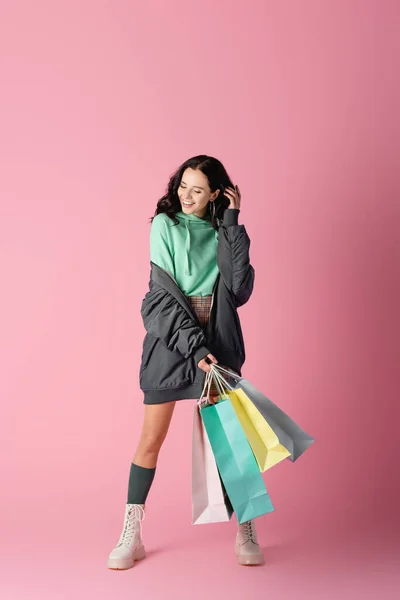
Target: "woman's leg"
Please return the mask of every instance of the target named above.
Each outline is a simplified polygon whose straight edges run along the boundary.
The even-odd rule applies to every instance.
[[[176,402],[174,401],[162,404],[154,405],[145,405],[145,412],[141,435],[137,449],[132,461],[130,468],[127,504],[145,504],[150,489],[154,478],[159,452],[167,434]]]
[[[145,413],[140,440],[131,465],[129,480],[128,497],[125,509],[125,515],[123,529],[117,544],[109,556],[107,566],[112,569],[127,569],[133,566],[135,560],[139,560],[145,557],[145,552],[142,537],[141,523],[144,517],[144,505],[154,477],[159,452],[167,434],[175,405],[175,401],[157,405],[145,405]]]
[[[161,404],[151,405],[145,405],[145,412],[141,435],[137,449],[132,462],[139,466],[147,468],[155,468],[156,466],[159,452],[167,434],[176,402],[172,401]]]

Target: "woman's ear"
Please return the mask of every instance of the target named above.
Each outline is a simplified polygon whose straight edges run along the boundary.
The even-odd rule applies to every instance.
[[[220,192],[220,190],[218,189],[211,195],[210,200],[212,202],[216,200]]]

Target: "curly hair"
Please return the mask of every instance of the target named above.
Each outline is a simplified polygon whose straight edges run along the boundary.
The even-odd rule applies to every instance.
[[[223,164],[216,158],[206,155],[199,155],[186,160],[172,175],[166,189],[166,194],[158,200],[155,213],[151,220],[158,214],[165,213],[173,220],[175,224],[179,223],[175,215],[177,212],[181,211],[181,204],[178,195],[178,190],[184,171],[188,168],[197,169],[201,170],[208,180],[209,185],[212,192],[220,188],[220,192],[214,202],[215,210],[211,211],[211,201],[208,208],[212,226],[218,231],[219,224],[222,220],[224,211],[229,205],[229,198],[224,193],[225,188],[229,186],[234,187],[232,182]]]

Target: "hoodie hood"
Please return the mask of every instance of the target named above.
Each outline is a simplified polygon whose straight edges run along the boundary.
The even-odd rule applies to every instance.
[[[185,226],[186,230],[185,255],[185,275],[191,275],[190,255],[191,243],[191,237],[196,236],[196,232],[204,231],[204,228],[213,229],[209,214],[207,214],[205,218],[201,218],[193,214],[187,214],[182,211],[175,214],[179,221]],[[218,233],[215,229],[215,239],[218,240]]]

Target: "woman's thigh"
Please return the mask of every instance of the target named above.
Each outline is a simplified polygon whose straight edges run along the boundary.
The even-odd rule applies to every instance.
[[[139,443],[139,448],[145,448],[149,450],[159,450],[167,434],[172,417],[176,402],[174,401],[160,404],[150,405],[145,405],[145,411],[141,435]]]

